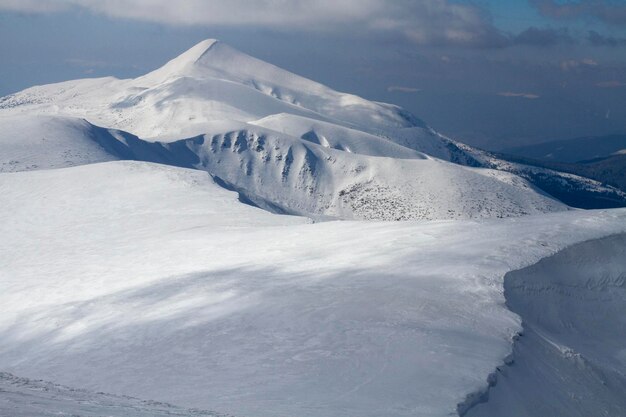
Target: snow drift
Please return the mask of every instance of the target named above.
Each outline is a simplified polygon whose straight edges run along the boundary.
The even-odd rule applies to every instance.
[[[523,417],[544,416],[583,417],[593,415],[619,416],[625,414],[626,406],[626,336],[623,331],[626,327],[626,235],[621,234],[574,245],[529,267],[508,273],[504,282],[507,306],[522,317],[524,330],[515,343],[512,355],[496,374],[496,386],[490,389],[485,401],[469,411],[466,416],[486,417],[508,415]]]

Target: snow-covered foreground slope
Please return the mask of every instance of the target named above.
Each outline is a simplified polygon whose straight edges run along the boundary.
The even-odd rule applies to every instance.
[[[208,411],[185,409],[165,403],[138,399],[127,396],[119,396],[101,393],[96,393],[39,380],[34,380],[20,377],[4,372],[0,372],[0,417],[56,417],[60,416],[87,417],[230,417],[225,415]]]
[[[503,220],[386,223],[368,222],[334,222],[303,224],[304,219],[274,215],[237,202],[235,194],[217,187],[204,172],[137,162],[109,162],[65,169],[0,174],[0,306],[0,369],[14,374],[94,390],[170,402],[184,408],[197,407],[243,416],[450,416],[487,386],[487,378],[511,351],[512,338],[521,328],[519,319],[505,307],[501,279],[507,271],[525,266],[574,243],[626,230],[626,211],[570,212]]]
[[[503,366],[497,374],[497,384],[490,391],[486,402],[467,412],[467,417],[496,417],[507,415],[522,417],[547,416],[564,417],[611,416],[626,415],[626,304],[626,235],[622,234],[581,243],[568,248],[529,267],[508,273],[505,279],[505,293],[508,306],[523,318],[524,335],[516,341],[508,366]]]
[[[108,223],[107,230],[113,234],[133,226],[133,232],[137,232],[143,220],[146,233],[155,233],[150,229],[156,225],[168,225],[174,229],[197,226],[201,222],[221,227],[238,228],[247,226],[308,224],[307,218],[288,216],[278,216],[240,202],[237,193],[225,189],[216,183],[206,172],[141,162],[117,161],[63,169],[6,174],[0,175],[1,197],[7,214],[12,213],[14,217],[28,219],[28,226],[33,228],[33,239],[42,238],[46,235],[48,228],[64,219],[86,220],[98,230],[101,222]],[[80,237],[87,242],[98,237],[87,231]],[[40,202],[45,202],[49,210],[41,213]],[[2,223],[15,231],[18,224]],[[83,227],[77,222],[76,227]]]

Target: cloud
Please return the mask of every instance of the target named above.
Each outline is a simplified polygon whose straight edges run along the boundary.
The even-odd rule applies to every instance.
[[[596,83],[596,86],[602,88],[617,88],[626,87],[626,82],[622,82],[615,80],[610,80],[612,81],[607,81]]]
[[[606,36],[602,35],[597,32],[592,30],[588,32],[587,40],[594,46],[602,46],[615,47],[626,46],[626,38],[618,38]]]
[[[57,12],[65,10],[69,8],[70,4],[62,1],[56,0],[45,1],[37,0],[0,0],[0,9],[12,11],[44,13]]]
[[[606,0],[585,0],[558,2],[555,0],[530,0],[530,3],[538,9],[540,13],[546,16],[557,19],[568,20],[592,17],[610,25],[621,26],[626,26],[626,4],[617,1],[613,2]]]
[[[518,97],[528,99],[537,99],[541,97],[537,94],[529,93],[509,92],[501,92],[497,93],[497,95],[505,97]]]
[[[595,60],[588,58],[586,58],[582,60],[581,63],[587,66],[592,66],[594,67],[599,65]]]
[[[428,46],[446,46],[472,48],[502,48],[520,45],[544,47],[577,42],[565,27],[560,29],[530,27],[518,34],[507,33],[497,28],[486,10],[471,3],[461,3],[455,0],[184,0],[180,1],[164,0],[0,0],[0,10],[5,10],[29,13],[51,13],[72,10],[81,10],[109,17],[147,21],[177,26],[249,27],[266,28],[274,30],[319,31],[347,32],[362,36],[385,36],[408,41],[414,44]],[[593,9],[598,17],[608,12],[608,16],[618,22],[622,8],[626,18],[626,6],[611,6],[600,0],[583,0],[578,3],[560,3],[550,0],[530,0],[545,14],[560,18],[574,17]],[[611,45],[622,40],[603,37],[595,32],[589,35],[589,41],[593,44]]]
[[[586,68],[593,67],[597,67],[599,64],[595,60],[588,58],[580,60],[565,60],[560,62],[560,68],[564,71],[568,71],[576,69]]]
[[[113,65],[105,61],[97,60],[91,60],[79,58],[70,58],[65,60],[67,64],[78,67],[87,67],[91,68],[95,67],[102,68],[113,66]]]
[[[429,45],[454,45],[487,48],[506,46],[509,42],[508,37],[493,25],[487,13],[483,10],[471,5],[451,3],[447,0],[425,0],[419,1],[398,0],[385,3],[389,5],[398,5],[403,4],[407,7],[398,9],[398,13],[404,14],[410,23],[404,30],[405,35],[415,43]]]
[[[563,43],[576,43],[575,39],[571,36],[566,28],[559,29],[530,27],[511,39],[513,43],[518,44],[537,46],[552,46]]]
[[[410,93],[414,93],[422,91],[420,90],[422,89],[412,87],[398,86],[391,86],[387,88],[388,93],[389,92],[395,92]]]
[[[508,44],[510,39],[493,25],[488,14],[482,8],[469,4],[460,4],[451,0],[288,0],[188,0],[184,1],[156,0],[0,0],[0,9],[33,13],[46,13],[76,9],[80,9],[117,18],[124,18],[156,22],[173,25],[254,26],[276,29],[317,30],[349,30],[353,33],[385,32],[402,37],[416,44],[476,47],[498,47]]]

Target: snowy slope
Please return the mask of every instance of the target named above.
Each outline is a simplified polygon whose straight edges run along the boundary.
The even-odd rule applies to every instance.
[[[23,378],[4,372],[0,372],[0,416],[7,417],[56,417],[60,416],[89,417],[230,417],[225,415],[208,411],[185,409],[170,404],[154,401],[137,399],[127,396],[119,396],[88,391],[60,385],[45,381]]]
[[[403,159],[427,159],[426,154],[397,144],[392,141],[365,132],[360,130],[347,128],[339,125],[290,114],[282,113],[251,122],[251,124],[267,128],[309,141],[325,147],[343,151],[371,156],[379,156]]]
[[[472,165],[511,173],[521,177],[566,203],[576,207],[585,208],[609,208],[626,206],[626,193],[619,189],[592,179],[565,172],[561,172],[538,166],[527,165],[513,161],[502,159],[489,152],[477,149],[461,143],[445,138],[456,151],[460,158],[466,161],[471,159]]]
[[[149,85],[160,84],[165,81],[182,77],[188,77],[195,80],[212,79],[227,81],[249,87],[281,102],[296,108],[301,108],[338,121],[358,126],[410,127],[424,124],[395,106],[381,103],[375,103],[354,95],[337,92],[323,85],[304,78],[242,53],[221,42],[211,39],[200,43],[159,69],[138,79],[136,83]]]
[[[18,114],[0,116],[0,172],[15,172],[66,167],[118,160],[136,160],[159,163],[191,168],[196,157],[189,152],[176,152],[166,148],[161,144],[144,141],[131,134],[123,131],[96,126],[83,119],[64,116],[55,116]]]
[[[544,194],[520,178],[510,174],[491,170],[469,168],[431,158],[399,159],[367,156],[335,149],[304,139],[283,135],[260,128],[243,128],[223,134],[201,136],[183,143],[199,158],[196,167],[204,169],[225,181],[261,206],[281,212],[346,219],[393,220],[506,217],[565,210],[566,206]]]
[[[508,273],[505,279],[505,294],[508,306],[523,318],[523,336],[515,342],[513,353],[507,365],[500,368],[497,377],[497,384],[489,390],[488,401],[473,408],[467,413],[467,417],[494,417],[508,415],[523,417],[545,416],[566,417],[583,417],[595,415],[618,416],[626,414],[626,361],[625,334],[621,329],[626,329],[626,235],[622,234],[581,243],[570,247],[529,267]]]
[[[170,217],[173,230],[197,224],[201,218],[215,226],[239,227],[249,225],[284,225],[308,223],[306,217],[278,216],[240,202],[237,193],[225,189],[216,183],[206,172],[143,162],[123,161],[114,161],[106,163],[88,165],[66,169],[4,174],[0,178],[3,192],[15,192],[11,197],[14,201],[4,206],[18,210],[18,206],[28,201],[45,199],[51,207],[50,216],[54,216],[56,210],[61,210],[56,215],[86,217],[95,221],[109,219],[111,232],[116,229],[125,230],[125,223],[133,224],[136,217],[146,218],[145,231],[150,232],[152,222],[166,222]],[[55,223],[55,217],[48,218],[38,213],[40,206],[26,207],[19,208],[20,216],[31,217],[30,226],[39,225],[43,232],[48,222]],[[93,234],[87,233],[82,237],[87,241],[96,238]]]
[[[479,221],[379,223],[373,222],[330,222],[304,225],[302,218],[278,216],[238,203],[235,194],[214,185],[207,173],[139,162],[111,162],[62,169],[0,174],[0,305],[0,369],[29,378],[41,378],[82,388],[171,402],[185,408],[198,407],[242,416],[450,416],[471,394],[487,388],[487,378],[511,351],[512,337],[521,329],[519,319],[504,306],[502,277],[506,271],[526,266],[573,243],[626,230],[626,211],[589,212],[577,211],[505,220]]]
[[[119,159],[98,144],[98,140],[115,140],[111,133],[103,129],[99,129],[83,120],[64,117],[32,116],[21,115],[19,116],[0,116],[0,172],[11,172],[40,169],[56,168],[115,160]]]

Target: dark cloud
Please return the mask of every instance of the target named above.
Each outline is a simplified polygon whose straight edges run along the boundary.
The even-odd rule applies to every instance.
[[[456,47],[482,49],[496,49],[519,45],[546,47],[576,42],[566,29],[559,29],[531,27],[516,35],[501,30],[493,24],[491,16],[487,10],[470,3],[461,3],[454,0],[239,0],[188,0],[182,2],[160,0],[0,0],[0,10],[5,10],[41,14],[72,10],[84,10],[98,15],[160,23],[172,26],[185,26],[221,28],[262,28],[277,32],[328,33],[408,42],[414,45],[437,47]],[[547,14],[563,16],[571,15],[589,2],[565,5],[546,0],[532,0],[534,4]]]
[[[516,92],[498,92],[497,95],[505,97],[521,98],[530,99],[536,99],[540,98],[540,96],[534,93]]]
[[[416,93],[421,91],[421,89],[413,87],[401,86],[389,86],[387,89],[388,92],[392,92],[411,93]]]
[[[626,83],[615,80],[610,80],[612,81],[605,81],[596,83],[596,86],[602,88],[619,88],[626,87]]]
[[[595,31],[589,31],[588,34],[587,39],[592,45],[597,46],[602,46],[615,47],[626,46],[626,38],[620,38],[605,36]]]
[[[530,3],[540,11],[543,15],[557,19],[575,19],[592,17],[611,25],[620,26],[626,26],[626,4],[622,1],[596,0],[586,0],[559,2],[555,0],[530,0]]]
[[[493,25],[489,14],[484,10],[474,6],[457,4],[449,1],[431,0],[416,1],[406,0],[397,0],[389,3],[396,8],[401,5],[396,11],[399,17],[408,19],[408,23],[405,33],[410,40],[421,45],[440,46],[460,46],[478,48],[499,48],[509,45],[509,37]]]
[[[543,29],[534,27],[530,27],[516,36],[512,37],[512,43],[536,46],[552,46],[563,43],[576,43],[575,39],[571,36],[566,28],[557,29],[545,28]]]

